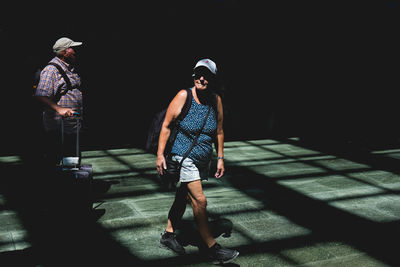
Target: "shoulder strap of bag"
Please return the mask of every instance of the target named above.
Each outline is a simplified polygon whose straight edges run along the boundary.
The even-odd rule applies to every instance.
[[[178,122],[182,121],[186,116],[188,112],[190,109],[192,102],[192,92],[190,88],[187,88],[186,91],[187,91],[187,95],[185,103],[177,119]]]
[[[191,145],[187,151],[186,152],[181,161],[180,160],[179,168],[181,168],[183,162],[186,157],[187,157],[194,146],[196,144],[200,134],[202,131],[205,125],[211,109],[211,105],[208,109],[207,113],[204,119],[201,127],[199,131],[197,132],[195,137]]]
[[[66,94],[68,91],[72,89],[72,86],[70,80],[67,75],[63,68],[58,64],[53,62],[49,62],[48,65],[52,65],[56,67],[66,83],[67,89],[61,92],[61,88],[59,88],[55,95],[55,99],[57,99],[61,97],[61,96]]]
[[[164,153],[164,154],[168,155],[175,141],[179,128],[180,122],[185,118],[189,111],[192,103],[192,92],[190,88],[187,88],[186,91],[187,91],[187,95],[184,106],[182,108],[181,112],[178,116],[176,120],[174,122],[172,127],[171,128],[171,133],[169,138],[167,141],[166,147]]]

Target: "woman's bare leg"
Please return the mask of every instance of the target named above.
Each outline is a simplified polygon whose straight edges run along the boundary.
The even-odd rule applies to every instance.
[[[196,180],[187,184],[188,191],[188,195],[191,201],[192,210],[198,226],[200,234],[203,240],[206,244],[209,247],[213,246],[216,242],[209,228],[208,221],[208,216],[206,208],[207,204],[206,198],[203,192],[201,180]]]
[[[188,193],[187,184],[182,182],[180,186],[177,190],[175,197],[175,199],[169,211],[167,224],[166,229],[167,232],[174,232],[174,231],[181,221],[183,215],[186,209],[187,202],[188,198]]]

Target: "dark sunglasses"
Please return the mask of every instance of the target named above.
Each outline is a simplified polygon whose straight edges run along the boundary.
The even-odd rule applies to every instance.
[[[194,73],[194,78],[196,79],[200,79],[202,77],[206,80],[210,81],[214,79],[215,78],[213,74],[206,70],[195,70]]]

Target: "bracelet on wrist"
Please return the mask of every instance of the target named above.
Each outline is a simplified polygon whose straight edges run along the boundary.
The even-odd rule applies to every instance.
[[[224,159],[224,156],[220,156],[222,157],[217,157],[217,160],[222,159]]]

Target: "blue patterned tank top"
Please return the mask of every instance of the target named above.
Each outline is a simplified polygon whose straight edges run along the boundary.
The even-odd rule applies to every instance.
[[[192,104],[185,118],[180,123],[176,139],[171,152],[182,157],[190,147],[197,133],[200,129],[207,113],[209,105],[198,104],[195,100],[192,93]],[[196,163],[206,163],[211,159],[212,153],[212,144],[216,135],[217,123],[215,110],[211,107],[206,123],[195,145],[187,157],[191,159]]]

